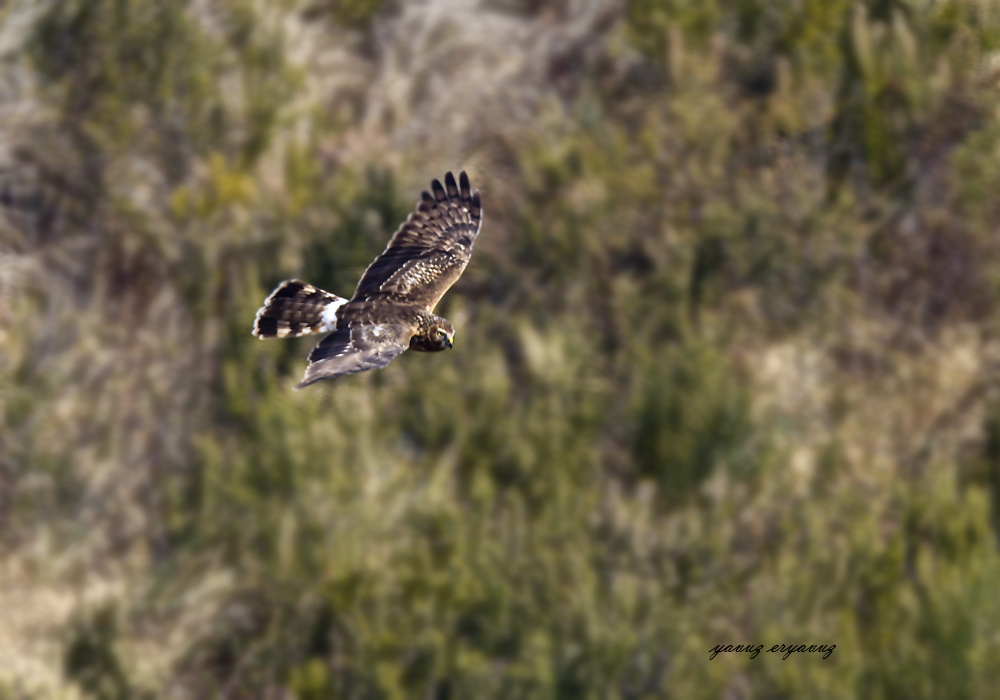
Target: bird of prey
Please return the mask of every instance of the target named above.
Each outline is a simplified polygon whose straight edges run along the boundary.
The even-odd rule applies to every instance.
[[[424,352],[437,352],[453,347],[454,329],[447,320],[431,313],[441,298],[458,279],[468,263],[481,223],[481,198],[478,190],[472,192],[467,174],[462,171],[457,182],[450,171],[442,183],[435,178],[431,184],[432,193],[424,191],[420,202],[390,240],[384,252],[367,267],[350,301],[296,279],[284,281],[270,294],[256,315],[252,334],[259,338],[284,338],[331,331],[311,352],[303,380],[295,388],[301,388],[322,380],[385,366],[408,348]]]

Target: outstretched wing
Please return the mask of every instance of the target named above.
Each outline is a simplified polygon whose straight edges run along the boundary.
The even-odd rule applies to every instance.
[[[432,181],[432,194],[424,191],[420,202],[390,241],[386,249],[365,271],[354,294],[353,302],[371,301],[413,305],[430,312],[463,272],[471,256],[472,248],[481,225],[481,200],[478,190],[472,193],[467,175],[462,171],[457,185],[452,173],[446,173],[444,185],[436,179]]]
[[[398,355],[406,350],[414,330],[410,325],[399,323],[380,323],[372,321],[354,322],[341,322],[341,326],[318,343],[309,356],[310,363],[306,369],[304,378],[295,388],[302,388],[321,380],[366,370],[385,367]]]

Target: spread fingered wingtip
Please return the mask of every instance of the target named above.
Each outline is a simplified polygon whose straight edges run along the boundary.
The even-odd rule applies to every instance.
[[[469,179],[464,169],[460,174],[459,180],[460,194],[462,205],[465,208],[470,211],[472,210],[472,193]]]
[[[437,203],[448,202],[448,196],[442,183],[438,179],[434,179],[431,184],[434,198]]]
[[[471,201],[470,212],[473,218],[477,220],[481,219],[482,209],[480,192],[477,190],[472,194]]]
[[[456,204],[460,197],[459,189],[454,176],[452,172],[449,171],[445,176],[445,185],[449,199],[454,200]]]

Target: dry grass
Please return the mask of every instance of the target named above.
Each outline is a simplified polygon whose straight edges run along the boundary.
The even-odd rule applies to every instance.
[[[989,697],[997,679],[996,525],[1000,520],[995,324],[1000,132],[994,53],[1000,44],[996,4],[955,2],[888,11],[880,4],[719,3],[339,2],[23,2],[0,9],[0,520],[1,530],[0,697],[799,697]],[[292,393],[309,343],[258,343],[247,331],[257,305],[275,281],[296,275],[345,295],[430,177],[464,166],[483,191],[487,220],[473,263],[440,309],[459,329],[459,345],[446,357],[404,356],[387,369]],[[708,653],[716,643],[837,643],[830,660]]]

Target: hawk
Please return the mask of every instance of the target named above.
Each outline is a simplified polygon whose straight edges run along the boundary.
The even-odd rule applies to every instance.
[[[284,281],[269,295],[256,315],[252,334],[259,338],[285,338],[331,331],[311,352],[303,380],[295,388],[305,387],[318,381],[385,366],[408,348],[423,352],[438,352],[453,347],[454,329],[447,320],[431,313],[436,305],[464,271],[481,225],[481,198],[478,190],[472,192],[467,174],[461,171],[457,184],[452,172],[446,174],[443,184],[435,178],[431,184],[432,193],[422,192],[422,200],[392,237],[383,253],[367,267],[350,301],[296,279]]]

